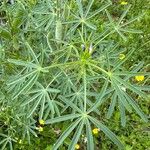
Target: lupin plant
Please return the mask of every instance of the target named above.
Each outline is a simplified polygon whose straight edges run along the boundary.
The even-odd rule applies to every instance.
[[[63,122],[67,122],[67,126],[53,145],[53,150],[61,149],[64,143],[67,150],[80,149],[82,144],[78,145],[83,134],[87,137],[86,149],[91,150],[95,150],[94,137],[93,133],[96,134],[103,132],[108,139],[118,146],[119,149],[124,149],[124,146],[117,136],[105,125],[105,120],[110,119],[115,111],[119,111],[120,115],[120,123],[124,128],[126,124],[126,112],[130,113],[134,110],[146,123],[148,119],[137,103],[136,98],[139,96],[145,99],[148,99],[146,92],[149,91],[149,87],[143,84],[143,80],[148,77],[149,73],[142,70],[143,61],[129,68],[124,65],[134,53],[135,49],[131,47],[125,49],[120,47],[119,43],[111,38],[115,34],[120,40],[127,42],[129,34],[134,33],[141,34],[141,31],[130,28],[130,24],[139,19],[142,15],[127,20],[126,17],[131,5],[126,5],[125,10],[118,19],[114,19],[108,10],[112,5],[111,0],[98,2],[101,7],[97,9],[95,5],[96,0],[46,0],[17,0],[10,4],[5,0],[1,4],[1,25],[0,30],[1,40],[0,51],[1,83],[0,102],[1,106],[0,121],[5,123],[5,127],[1,126],[0,143],[2,150],[9,147],[12,150],[16,141],[15,136],[21,136],[23,140],[27,138],[28,142],[31,143],[31,135],[38,136],[38,131],[44,131],[44,126],[51,126],[55,127]],[[101,17],[105,17],[105,21],[100,29]],[[106,117],[100,114],[106,110]],[[65,143],[66,138],[71,139],[69,143]],[[107,109],[104,109],[103,104],[106,104]],[[2,117],[4,113],[6,117]]]

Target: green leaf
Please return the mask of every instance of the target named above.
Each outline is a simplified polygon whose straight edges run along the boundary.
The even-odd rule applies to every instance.
[[[9,86],[14,84],[18,84],[18,83],[23,81],[28,77],[36,73],[37,71],[38,70],[33,70],[33,71],[25,73],[24,75],[20,76],[18,74],[17,78],[16,78],[12,80],[8,81],[7,85]]]
[[[24,106],[30,103],[35,100],[37,100],[35,99],[41,95],[40,91],[39,93],[35,94],[29,99],[27,101],[23,102],[21,106]]]
[[[117,95],[115,91],[114,94],[113,94],[111,102],[109,107],[108,110],[106,117],[109,119],[112,115],[114,111],[115,106],[117,101]]]
[[[31,47],[28,42],[25,42],[25,44],[29,51],[33,59],[38,66],[39,64],[39,62],[37,57],[35,53]]]
[[[43,114],[45,109],[45,104],[46,100],[44,95],[43,98],[41,102],[41,107],[39,113],[39,119],[42,119],[43,118]]]
[[[54,118],[46,120],[45,123],[46,124],[51,124],[60,122],[68,120],[71,120],[77,118],[81,116],[81,114],[69,114],[67,115],[66,115]]]
[[[110,23],[113,25],[115,25],[113,23],[114,21],[110,14],[108,10],[105,10],[105,11]]]
[[[121,28],[118,30],[125,32],[131,33],[142,34],[143,32],[139,30],[132,29],[126,28]]]
[[[88,119],[86,119],[86,130],[87,144],[87,150],[94,150],[94,143],[93,139],[92,130],[90,123]]]
[[[84,15],[83,13],[83,9],[82,5],[81,0],[76,0],[79,10],[79,13],[81,17],[82,19]]]
[[[124,128],[126,124],[126,119],[125,110],[124,106],[120,100],[119,103],[119,108],[121,116],[121,124]]]
[[[53,88],[46,88],[46,92],[47,91],[51,93],[59,93],[60,91],[60,90]]]
[[[31,62],[24,61],[20,60],[12,59],[8,59],[8,62],[12,63],[16,65],[28,67],[35,68],[37,68],[37,65],[36,65]]]
[[[43,95],[40,95],[36,101],[31,108],[31,109],[27,117],[28,118],[32,115],[37,108],[40,103],[41,99],[42,101]]]
[[[98,29],[96,27],[96,26],[91,23],[87,21],[85,21],[85,24],[90,28],[94,30]]]

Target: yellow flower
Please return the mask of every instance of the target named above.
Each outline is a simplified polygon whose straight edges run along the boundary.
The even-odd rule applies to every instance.
[[[122,60],[126,57],[125,56],[124,54],[119,54],[119,59]]]
[[[135,76],[135,80],[138,81],[143,81],[144,80],[144,76],[142,75],[137,75],[139,76]]]
[[[39,132],[42,132],[43,131],[43,127],[39,126],[41,127],[38,127]]]
[[[76,144],[75,147],[75,149],[80,149],[80,145],[78,144]]]
[[[45,121],[41,119],[42,120],[39,120],[40,125],[44,125],[45,123]]]
[[[127,5],[128,3],[129,2],[123,1],[119,4],[123,5]]]
[[[17,142],[20,144],[22,144],[22,140],[21,139]]]
[[[98,128],[95,128],[92,130],[93,134],[98,134],[99,130]]]

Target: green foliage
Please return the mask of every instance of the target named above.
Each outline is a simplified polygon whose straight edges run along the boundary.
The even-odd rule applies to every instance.
[[[108,149],[113,147],[115,149],[133,149],[137,148],[125,138],[126,135],[122,132],[123,127],[129,128],[128,123],[137,119],[134,113],[138,114],[144,122],[148,122],[148,107],[142,107],[138,99],[144,100],[144,105],[148,103],[150,87],[148,86],[150,73],[143,61],[132,62],[131,59],[135,52],[144,46],[147,42],[137,48],[137,44],[133,42],[134,35],[132,33],[139,35],[144,34],[134,22],[139,21],[146,15],[142,13],[136,17],[127,14],[132,7],[132,5],[123,6],[123,9],[116,18],[112,11],[114,4],[110,0],[97,2],[93,0],[62,0],[58,1],[46,0],[17,0],[10,4],[5,0],[1,3],[0,10],[0,17],[1,21],[0,25],[0,78],[0,106],[0,145],[2,150],[9,149],[42,149],[49,150],[66,149],[71,150],[75,149],[76,144],[79,143],[82,149],[94,150],[98,148]],[[99,128],[101,135],[96,137],[92,132],[93,128]],[[134,76],[144,76],[145,81],[137,81]],[[41,145],[41,142],[44,146],[35,148],[35,145]],[[98,138],[102,139],[101,146],[98,141]],[[121,53],[126,58],[119,58]],[[40,124],[40,120],[44,120],[44,124]],[[135,138],[134,133],[130,139]],[[115,121],[120,123],[115,125]],[[120,131],[123,134],[119,135]],[[28,143],[32,144],[29,147]],[[111,140],[114,144],[110,143]]]

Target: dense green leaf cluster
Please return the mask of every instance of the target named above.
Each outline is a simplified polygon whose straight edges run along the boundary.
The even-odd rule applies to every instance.
[[[124,149],[124,145],[120,141],[118,137],[105,125],[105,121],[113,117],[114,112],[119,112],[121,125],[125,127],[127,121],[125,116],[135,111],[146,123],[148,119],[137,103],[137,97],[140,97],[148,101],[148,95],[146,94],[150,89],[145,81],[139,82],[135,80],[135,76],[141,76],[148,77],[150,74],[143,69],[144,63],[140,62],[128,67],[125,65],[132,56],[136,49],[132,46],[124,47],[112,37],[116,36],[120,40],[127,42],[131,33],[136,33],[141,34],[141,30],[135,30],[131,23],[141,18],[145,14],[127,19],[126,17],[131,5],[124,6],[124,10],[120,16],[116,18],[108,11],[112,4],[111,0],[99,2],[99,9],[96,5],[96,1],[92,0],[54,0],[17,0],[10,4],[5,0],[1,3],[0,10],[0,26],[0,45],[0,84],[1,82],[0,103],[1,107],[0,114],[0,144],[3,150],[8,148],[12,150],[14,143],[19,142],[16,137],[20,137],[24,140],[27,139],[29,143],[32,143],[32,136],[38,137],[39,120],[45,120],[45,126],[50,128],[55,127],[63,131],[57,140],[53,144],[52,150],[63,149],[63,143],[66,149],[73,150],[84,134],[87,140],[83,145],[84,149],[95,150],[95,144],[92,130],[94,127],[98,128],[120,149]],[[66,122],[65,129],[58,125]],[[121,53],[125,58],[119,57]],[[105,110],[107,116],[103,116]]]

